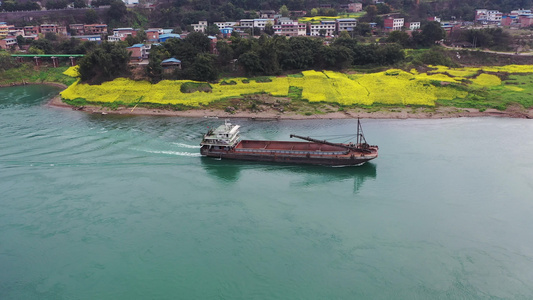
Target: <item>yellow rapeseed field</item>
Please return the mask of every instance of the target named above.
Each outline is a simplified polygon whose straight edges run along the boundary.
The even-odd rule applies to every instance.
[[[245,78],[230,78],[237,84],[211,84],[212,92],[181,93],[180,89],[182,84],[194,81],[180,80],[173,81],[165,80],[153,85],[145,81],[137,81],[121,78],[98,85],[89,85],[76,82],[60,94],[65,99],[85,98],[88,102],[120,102],[125,104],[132,103],[179,104],[194,107],[207,104],[221,99],[257,93],[267,93],[273,96],[288,96],[290,86],[302,88],[302,98],[312,102],[329,102],[344,105],[371,105],[375,103],[395,105],[419,105],[434,106],[437,99],[451,100],[465,97],[469,94],[464,88],[456,89],[457,85],[470,85],[473,89],[503,86],[498,76],[481,72],[501,72],[518,73],[533,72],[533,66],[523,66],[511,65],[500,67],[466,68],[451,68],[440,66],[432,66],[432,70],[425,73],[419,73],[414,69],[409,72],[397,69],[393,69],[378,73],[347,75],[343,73],[328,71],[317,72],[312,70],[302,72],[303,77],[272,77],[272,82],[259,82]],[[70,76],[77,74],[77,69],[70,68],[64,73]],[[518,86],[506,88],[519,90]]]

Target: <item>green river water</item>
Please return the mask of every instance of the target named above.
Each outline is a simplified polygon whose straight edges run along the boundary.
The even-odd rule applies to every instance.
[[[462,118],[435,120],[362,120],[367,141],[380,147],[380,158],[360,167],[329,167],[267,164],[200,158],[198,145],[207,128],[222,124],[221,119],[97,115],[43,106],[59,90],[46,86],[0,88],[0,299],[533,299],[533,121],[524,119]],[[291,133],[315,137],[355,133],[357,120],[256,121],[237,119],[231,121],[242,126],[242,138],[288,140]]]

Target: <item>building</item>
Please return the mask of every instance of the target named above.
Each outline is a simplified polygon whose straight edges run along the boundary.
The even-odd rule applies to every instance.
[[[65,36],[69,35],[68,34],[67,27],[65,26],[57,26],[57,34]]]
[[[107,37],[109,42],[125,41],[126,37],[130,34],[133,38],[137,35],[137,31],[135,29],[131,28],[117,28],[113,30],[113,35]]]
[[[254,28],[258,28],[262,31],[264,31],[266,24],[271,23],[269,24],[274,25],[275,21],[274,19],[254,19],[253,22],[253,26]]]
[[[40,27],[40,32],[44,34],[49,33],[57,33],[57,25],[55,24],[41,24]]]
[[[273,10],[260,10],[259,15],[261,18],[266,19],[274,19],[276,16],[276,12]]]
[[[103,34],[107,34],[107,25],[105,24],[86,24],[88,25],[84,25],[84,34],[89,35]]]
[[[125,48],[131,53],[131,60],[139,62],[149,58],[151,48],[152,44],[135,44],[130,47]]]
[[[25,26],[24,29],[25,36],[38,35],[40,32],[40,27],[38,26]]]
[[[83,41],[93,41],[99,43],[101,42],[101,36],[99,35],[83,35],[79,36],[73,36],[73,38],[79,39]]]
[[[390,17],[385,18],[384,21],[384,30],[388,32],[401,30],[403,28],[404,24],[404,18],[395,18],[388,16]]]
[[[341,19],[336,19],[337,25],[337,31],[339,32],[343,31],[352,32],[357,25],[357,20],[354,18],[345,18]]]
[[[147,41],[150,43],[160,42],[159,41],[160,35],[163,34],[163,29],[161,28],[150,28],[145,31],[147,37]]]
[[[226,28],[232,28],[238,23],[236,22],[214,22],[214,23],[219,29],[220,30]]]
[[[208,24],[207,21],[199,21],[199,23],[197,24],[191,24],[191,27],[192,25],[194,31],[198,32],[202,32],[205,33],[207,29]]]
[[[408,29],[409,30],[417,30],[421,28],[421,22],[405,22],[404,27]]]
[[[17,41],[16,38],[5,38],[0,40],[0,49],[6,50],[11,49],[11,48],[16,46],[17,45]]]
[[[350,3],[349,2],[347,11],[350,12],[357,12],[362,11],[362,3]]]
[[[172,73],[173,70],[177,69],[181,69],[181,61],[175,58],[168,58],[170,59],[166,59],[161,62],[161,66],[163,67],[163,73]]]
[[[142,61],[143,59],[143,44],[135,44],[130,47],[125,48],[131,53],[130,59],[131,57],[131,60]]]
[[[11,37],[15,37],[21,35],[19,36],[24,36],[24,28],[22,27],[10,27],[8,31],[8,36]]]
[[[69,24],[69,31],[71,35],[83,35],[85,34],[84,25],[85,24]]]
[[[274,34],[278,35],[289,36],[302,36],[306,35],[306,25],[304,24],[299,24],[298,21],[294,21],[289,18],[279,18],[277,21],[276,25],[273,25],[274,33]]]
[[[159,42],[161,43],[167,41],[168,39],[175,38],[181,38],[180,34],[166,33],[164,34],[160,34],[159,37]]]
[[[231,37],[232,34],[234,29],[231,27],[226,27],[228,28],[224,28],[220,29],[220,32],[224,38],[228,38]]]
[[[329,21],[321,21],[320,24],[311,24],[310,27],[310,36],[320,36],[322,32],[324,36],[331,36],[335,33],[336,29],[336,21],[331,21],[327,20]]]
[[[501,22],[503,14],[497,10],[477,9],[476,12],[475,17],[475,21],[479,23],[486,24],[492,24],[499,25]]]
[[[0,25],[0,37],[6,37],[8,35],[9,31],[9,27],[5,22],[1,22]]]

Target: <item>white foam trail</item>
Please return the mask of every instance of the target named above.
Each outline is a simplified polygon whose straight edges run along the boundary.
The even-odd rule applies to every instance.
[[[178,146],[182,148],[186,148],[195,149],[201,148],[201,146],[197,145],[190,145],[182,143],[171,143]]]
[[[172,155],[183,156],[198,157],[202,155],[199,153],[184,152],[172,151],[155,151],[145,150],[145,152],[153,153],[158,154],[167,154]]]

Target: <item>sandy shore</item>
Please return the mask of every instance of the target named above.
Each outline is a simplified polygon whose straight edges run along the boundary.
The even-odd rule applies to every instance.
[[[471,109],[448,107],[441,107],[430,111],[426,108],[383,108],[379,111],[373,112],[366,111],[362,109],[354,109],[307,116],[290,112],[281,112],[271,109],[260,112],[238,111],[234,113],[230,113],[219,110],[196,110],[178,111],[147,108],[142,107],[128,108],[123,107],[113,110],[107,108],[95,106],[85,106],[81,108],[73,107],[63,102],[59,95],[49,101],[47,105],[53,107],[78,110],[98,114],[136,115],[167,116],[201,118],[240,118],[264,120],[295,119],[350,119],[355,118],[378,119],[435,119],[465,117],[496,117],[519,118],[533,118],[533,109],[527,110],[516,107],[510,107],[505,111],[501,111],[494,109],[488,109],[482,112],[476,109]]]

